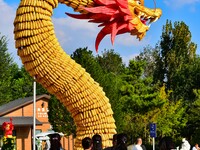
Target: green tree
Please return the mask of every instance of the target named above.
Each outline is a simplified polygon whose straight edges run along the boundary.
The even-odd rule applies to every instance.
[[[199,57],[195,57],[193,61],[189,63],[184,65],[184,67],[176,71],[178,72],[173,76],[174,80],[176,80],[176,85],[174,82],[173,85],[173,94],[175,98],[180,98],[184,99],[187,104],[188,102],[188,105],[194,101],[196,96],[193,91],[195,89],[199,89],[200,87],[200,79],[199,81],[200,75],[200,59]]]
[[[128,133],[128,135],[132,135],[132,138],[135,138],[141,135],[145,141],[148,141],[149,135],[149,125],[152,121],[158,125],[158,136],[162,137],[167,135],[176,136],[176,133],[180,132],[181,127],[185,126],[187,120],[184,119],[184,115],[185,109],[184,109],[182,101],[173,102],[169,101],[168,96],[165,91],[165,86],[160,87],[157,85],[152,84],[154,80],[150,77],[143,77],[144,70],[146,64],[145,61],[131,60],[127,69],[126,73],[124,77],[124,84],[121,90],[123,96],[120,100],[122,108],[121,111],[124,115],[121,121],[124,123],[122,127],[124,132]]]
[[[156,67],[156,61],[159,57],[158,55],[158,51],[150,46],[149,45],[145,47],[144,47],[143,51],[137,56],[136,55],[136,60],[139,61],[143,61],[145,63],[144,67],[144,71],[143,76],[146,77],[153,77]]]
[[[187,125],[188,127],[187,131],[188,131],[189,136],[191,136],[191,141],[193,144],[198,143],[200,131],[199,125],[200,127],[200,113],[199,115],[200,107],[200,91],[199,89],[197,90],[198,89],[194,90],[194,93],[196,97],[195,96],[195,101],[193,102],[188,110],[189,118],[188,118],[189,120]]]
[[[121,120],[122,116],[123,118],[123,114],[121,111],[121,105],[120,101],[121,95],[120,90],[123,84],[121,76],[124,74],[125,70],[125,66],[120,55],[114,52],[114,50],[110,49],[112,50],[104,50],[101,54],[96,57],[98,63],[101,67],[104,73],[102,80],[100,84],[101,84],[105,92],[107,97],[109,98],[113,112],[114,112],[114,117],[116,122],[117,130],[118,132],[122,132],[122,128],[121,128],[123,123]]]
[[[53,95],[52,97],[49,101],[48,106],[49,104],[49,113],[48,111],[49,118],[49,122],[50,122],[52,126],[54,131],[61,132],[67,135],[74,134],[75,136],[76,131],[76,127],[74,123],[73,119],[70,114],[62,103],[60,103]]]
[[[71,54],[72,59],[73,59],[84,68],[85,68],[85,69],[89,74],[90,72],[91,77],[102,86],[101,84],[102,82],[103,71],[101,67],[94,56],[93,57],[92,51],[87,49],[87,47],[85,48],[80,48],[73,52],[72,56]]]
[[[189,27],[183,22],[175,22],[173,26],[171,21],[167,20],[166,24],[163,28],[163,30],[160,43],[157,45],[156,50],[157,48],[159,58],[157,59],[156,60],[156,68],[154,74],[154,81],[156,82],[160,81],[161,85],[164,83],[166,84],[166,91],[171,90],[173,91],[172,96],[174,100],[177,100],[181,98],[188,99],[190,98],[184,96],[180,94],[179,95],[179,91],[184,91],[189,89],[177,89],[177,84],[181,83],[183,80],[181,79],[187,80],[187,76],[183,75],[185,74],[180,74],[181,70],[186,66],[192,64],[196,56],[196,51],[197,45],[192,42],[191,41],[191,32],[189,31]]]
[[[104,50],[101,55],[97,55],[97,60],[100,65],[104,71],[109,73],[111,72],[117,75],[123,74],[125,68],[125,64],[122,61],[122,59],[119,54],[115,53],[113,49],[109,50]]]
[[[25,70],[23,66],[22,65],[21,69],[17,69],[19,68],[17,67],[15,72],[13,72],[12,84],[11,89],[12,87],[12,95],[13,99],[22,98],[27,97],[33,95],[33,80],[31,76],[30,78],[30,76]]]
[[[157,104],[157,106],[162,105],[162,101],[161,104],[156,97],[158,96],[158,91],[155,87],[151,86],[152,79],[150,78],[143,78],[142,75],[144,71],[144,67],[145,63],[146,62],[142,61],[131,60],[123,77],[123,85],[121,89],[121,91],[122,97],[120,98],[121,106],[121,113],[122,111],[124,116],[121,121],[124,123],[122,127],[124,131],[130,135],[134,138],[138,137],[139,136],[143,136],[144,139],[147,138],[147,127],[149,124],[151,119],[147,117],[147,112],[153,110],[152,107],[156,107]]]
[[[25,69],[23,65],[20,69],[16,66],[14,66],[12,70],[13,70],[12,73],[13,76],[11,80],[11,88],[12,96],[13,100],[18,98],[22,98],[32,96],[33,94],[33,84],[34,80]],[[37,95],[44,94],[49,94],[46,89],[43,88],[40,84],[36,83],[36,93]]]
[[[5,36],[1,36],[1,33],[0,35],[0,105],[1,105],[8,102],[12,100],[12,92],[11,88],[12,84],[11,79],[12,81],[13,76],[12,72],[15,68],[16,66],[14,62],[13,64],[13,60],[11,56],[8,52],[7,45],[7,38]]]
[[[181,132],[182,134],[182,130],[186,127],[187,120],[188,121],[187,117],[189,117],[185,113],[187,107],[184,104],[182,100],[172,101],[169,98],[169,93],[170,93],[169,91],[167,95],[165,92],[165,86],[163,86],[160,91],[160,100],[164,102],[164,104],[159,110],[159,111],[156,122],[158,127],[157,132],[160,137],[169,136],[170,136],[173,138],[177,141],[181,139],[182,137]],[[166,96],[161,96],[164,95]]]

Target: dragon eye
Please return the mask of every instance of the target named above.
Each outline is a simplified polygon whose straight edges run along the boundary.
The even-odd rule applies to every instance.
[[[140,0],[138,0],[135,2],[139,5],[141,5],[141,4]]]

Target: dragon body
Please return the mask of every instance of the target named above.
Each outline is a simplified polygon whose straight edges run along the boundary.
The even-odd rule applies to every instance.
[[[149,9],[144,7],[144,1],[134,0],[75,0],[21,0],[16,13],[16,17],[14,21],[14,31],[16,43],[16,47],[19,55],[25,68],[29,73],[39,83],[65,105],[66,108],[71,114],[77,127],[77,131],[75,145],[74,144],[75,149],[82,149],[81,140],[85,137],[91,137],[97,133],[101,135],[103,140],[103,147],[107,147],[112,145],[112,140],[110,140],[116,132],[115,122],[112,109],[108,99],[99,84],[92,79],[90,75],[83,68],[67,55],[60,45],[54,33],[54,28],[51,17],[52,17],[53,9],[57,7],[58,3],[66,4],[82,14],[78,15],[68,14],[70,16],[81,19],[90,19],[91,22],[98,23],[103,27],[97,37],[96,44],[96,48],[98,51],[98,45],[105,35],[111,34],[111,41],[114,42],[115,35],[129,32],[133,35],[135,35],[140,39],[142,39],[148,29],[147,21],[152,22],[157,20],[161,14],[161,10],[157,9]]]

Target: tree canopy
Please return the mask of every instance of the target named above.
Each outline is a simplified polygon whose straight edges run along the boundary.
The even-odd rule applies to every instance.
[[[6,103],[12,100],[12,94],[10,90],[9,90],[11,87],[11,82],[12,76],[13,60],[8,52],[7,45],[7,40],[5,36],[1,36],[1,33],[0,36],[0,104]]]

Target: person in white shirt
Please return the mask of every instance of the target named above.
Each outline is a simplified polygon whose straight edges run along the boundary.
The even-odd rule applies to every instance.
[[[190,150],[190,146],[191,147],[188,141],[184,138],[183,137],[182,142],[181,149],[179,150]]]
[[[136,143],[133,147],[133,150],[143,150],[141,146],[142,144],[142,139],[141,138],[137,138]]]
[[[199,147],[197,143],[196,143],[192,149],[193,150],[199,150]]]

